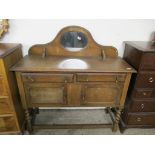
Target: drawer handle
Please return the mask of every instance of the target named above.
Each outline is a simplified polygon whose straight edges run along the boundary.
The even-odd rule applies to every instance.
[[[143,109],[144,108],[144,104],[141,104],[141,108]]]
[[[34,79],[32,77],[28,76],[28,80],[31,80],[29,81],[34,82]]]
[[[148,94],[145,92],[143,92],[143,95],[146,96]]]
[[[141,122],[141,118],[139,116],[137,119],[138,122]]]
[[[154,80],[151,76],[149,79],[150,84],[151,83],[155,81]]]

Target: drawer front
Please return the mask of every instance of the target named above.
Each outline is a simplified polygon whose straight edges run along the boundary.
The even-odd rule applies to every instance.
[[[133,115],[129,115],[128,118],[128,124],[131,125],[155,125],[155,115],[145,115],[131,114]]]
[[[47,74],[41,73],[23,73],[22,76],[23,81],[26,82],[72,82],[73,80],[73,74],[55,74],[45,73]]]
[[[80,73],[78,74],[77,75],[77,81],[80,82],[107,82],[105,81],[113,82],[117,80],[118,81],[125,81],[126,74],[93,74],[89,73],[85,74],[84,73]]]
[[[87,106],[112,106],[119,105],[119,103],[122,91],[122,87],[116,84],[110,84],[104,83],[106,84],[101,83],[103,84],[84,84],[82,85],[81,104]]]
[[[15,120],[13,117],[2,117],[4,118],[0,118],[0,132],[6,132],[13,131],[17,131],[17,128]]]
[[[27,103],[29,107],[36,107],[34,106],[46,107],[51,106],[49,107],[56,106],[61,106],[66,105],[67,99],[67,89],[66,84],[62,84],[46,83],[28,83],[26,84],[25,85],[25,91],[26,95]]]
[[[136,85],[137,88],[155,88],[155,73],[151,73],[148,72],[144,73],[139,73],[137,78]]]
[[[4,81],[3,77],[0,76],[0,96],[7,96],[8,93],[7,92]]]
[[[147,100],[145,101],[137,100],[133,100],[132,102],[131,100],[129,111],[132,112],[155,112],[155,100],[151,101]]]
[[[155,53],[145,53],[144,55],[143,53],[141,65],[140,69],[143,70],[155,70]]]
[[[155,99],[155,89],[135,89],[133,92],[133,97],[139,99],[145,98],[144,99],[146,98]]]
[[[12,111],[11,107],[9,103],[9,99],[4,99],[6,98],[2,99],[0,97],[0,115],[3,114],[8,114],[12,113]]]

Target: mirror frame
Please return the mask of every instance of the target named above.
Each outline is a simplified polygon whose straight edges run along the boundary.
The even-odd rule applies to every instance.
[[[2,19],[2,21],[0,21],[0,23],[2,26],[0,29],[0,38],[2,38],[3,37],[5,33],[7,33],[9,28],[9,24],[8,19]]]

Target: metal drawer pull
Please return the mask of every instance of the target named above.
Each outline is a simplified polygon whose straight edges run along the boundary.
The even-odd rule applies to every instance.
[[[144,104],[141,104],[141,108],[143,109],[144,108]]]
[[[137,121],[140,122],[141,120],[140,116],[139,118],[138,116]]]
[[[143,92],[143,95],[146,96],[148,94],[145,92]]]
[[[28,79],[33,82],[34,80],[32,77],[28,76]]]
[[[151,76],[149,79],[150,84],[151,83],[155,81],[154,80]]]

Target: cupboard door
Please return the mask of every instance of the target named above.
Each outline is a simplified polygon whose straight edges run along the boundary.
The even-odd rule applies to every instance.
[[[28,107],[33,107],[37,106],[44,107],[62,106],[66,105],[67,101],[67,86],[66,84],[62,84],[46,83],[26,83],[25,86],[26,97],[27,101]]]
[[[122,87],[120,85],[113,83],[115,84],[109,83],[110,84],[104,83],[106,84],[101,83],[103,84],[86,84],[82,85],[82,89],[81,100],[82,100],[81,104],[87,106],[112,106],[119,105],[119,103],[122,91]]]

